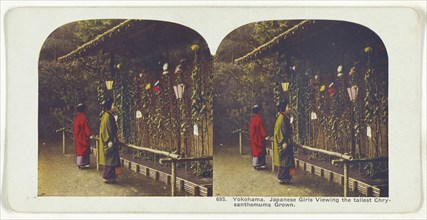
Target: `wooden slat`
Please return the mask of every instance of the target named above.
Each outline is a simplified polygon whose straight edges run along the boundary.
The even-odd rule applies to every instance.
[[[296,165],[299,168],[310,173],[314,173],[314,174],[323,178],[331,182],[335,182],[343,186],[344,177],[343,175],[326,169],[309,163],[305,161],[299,159],[295,159]],[[354,192],[357,192],[363,195],[368,197],[373,196],[378,197],[383,196],[381,192],[381,187],[377,186],[373,186],[355,179],[353,178],[349,178],[349,189]]]
[[[171,175],[165,172],[154,169],[134,162],[126,159],[121,159],[123,167],[146,176],[163,183],[167,185],[171,185]],[[184,191],[194,196],[212,196],[212,185],[210,184],[202,186],[184,179],[177,177],[176,184],[179,190]]]

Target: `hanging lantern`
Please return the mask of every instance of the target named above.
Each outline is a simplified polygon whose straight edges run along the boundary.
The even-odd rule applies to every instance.
[[[330,96],[332,96],[334,93],[335,92],[335,88],[333,86],[333,82],[328,86],[328,90],[327,91]]]
[[[153,89],[154,93],[156,93],[156,94],[160,92],[159,80],[155,82],[153,86],[155,87]]]
[[[343,74],[343,66],[341,65],[339,65],[337,69],[337,74],[338,72],[337,77],[341,77]]]
[[[311,120],[316,120],[317,118],[317,114],[315,112],[311,112]]]
[[[353,86],[348,88],[347,89],[349,96],[350,101],[354,101],[353,102],[356,100],[358,92],[358,88],[357,86]]]
[[[290,120],[290,124],[294,123],[293,122],[293,117],[291,117]]]
[[[107,90],[111,90],[113,87],[113,85],[114,81],[112,80],[107,80],[105,81],[107,89]]]
[[[191,47],[192,52],[193,51],[197,51],[199,49],[199,45],[195,44],[194,43]]]
[[[169,74],[168,67],[168,63],[165,63],[163,66],[163,73],[161,74],[165,75]]]
[[[369,125],[367,128],[367,135],[370,139],[372,137],[372,133],[371,128]]]
[[[193,132],[194,136],[199,136],[198,125],[196,124],[194,124],[193,128]]]
[[[167,71],[168,69],[168,63],[165,63],[163,66],[163,71]]]
[[[142,118],[142,112],[139,110],[137,110],[136,113],[136,118],[138,119]]]
[[[178,85],[173,87],[175,92],[175,94],[177,99],[181,99],[183,97],[185,86],[184,84],[180,84]]]
[[[285,82],[281,83],[283,91],[286,91],[284,92],[288,91],[289,86],[289,82]]]

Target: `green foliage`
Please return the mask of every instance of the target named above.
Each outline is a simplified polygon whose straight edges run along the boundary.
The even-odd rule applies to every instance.
[[[367,175],[371,178],[388,178],[388,166],[386,162],[370,162],[364,164],[363,169]]]
[[[190,164],[190,168],[193,170],[193,174],[199,177],[212,177],[213,173],[213,169],[212,165],[208,162],[204,161],[200,162],[196,161],[198,162],[193,162]]]

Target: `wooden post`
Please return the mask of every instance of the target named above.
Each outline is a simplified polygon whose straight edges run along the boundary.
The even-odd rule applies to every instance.
[[[242,131],[239,131],[239,143],[240,151],[240,155],[243,155],[243,153],[242,150],[243,152],[242,145]]]
[[[63,154],[67,153],[66,152],[65,141],[65,128],[63,128],[62,133],[62,137],[63,141],[62,146],[63,144]]]
[[[171,171],[172,178],[171,181],[171,196],[175,196],[176,194],[176,162],[174,162],[176,161],[172,162]]]
[[[349,183],[348,172],[348,166],[347,162],[345,162],[343,163],[344,171],[344,197],[347,197],[348,195],[348,187]]]
[[[96,169],[99,170],[99,154],[100,156],[99,151],[99,141],[100,140],[96,139]]]
[[[271,157],[271,161],[272,171],[275,171],[274,162],[274,153],[273,146],[274,148],[274,143],[275,142],[271,141],[271,149],[270,153]]]

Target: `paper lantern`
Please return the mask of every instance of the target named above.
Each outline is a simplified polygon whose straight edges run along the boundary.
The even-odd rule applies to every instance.
[[[184,84],[180,84],[178,85],[173,87],[175,92],[175,94],[177,99],[181,99],[183,97],[185,86]]]
[[[343,66],[341,65],[339,65],[337,69],[337,74],[338,72],[337,76],[340,77],[343,75]]]
[[[196,124],[194,124],[193,129],[193,133],[195,136],[199,136],[198,127],[198,125]]]
[[[367,128],[367,136],[371,138],[372,137],[372,133],[371,128],[369,125]]]
[[[335,88],[334,87],[330,87],[327,91],[330,96],[332,96],[335,92]]]
[[[354,101],[353,102],[356,100],[358,92],[358,88],[357,86],[353,86],[348,88],[347,89],[349,96],[350,101]]]
[[[311,120],[316,120],[317,118],[317,114],[315,112],[311,112]]]
[[[113,86],[114,81],[112,80],[107,80],[105,81],[107,89],[107,90],[111,90]]]
[[[136,112],[136,117],[137,119],[142,118],[142,112],[138,110]]]
[[[282,90],[284,91],[288,91],[289,86],[289,82],[284,82],[280,85],[282,85]]]

